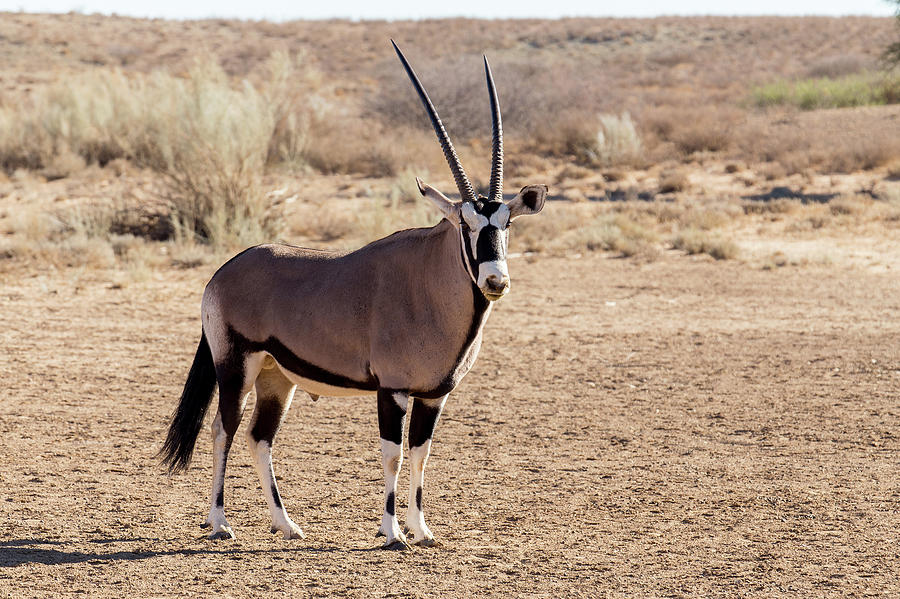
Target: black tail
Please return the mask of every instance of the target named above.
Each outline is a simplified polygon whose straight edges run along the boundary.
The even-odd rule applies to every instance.
[[[163,446],[159,453],[163,463],[167,466],[170,473],[185,470],[189,465],[197,438],[217,384],[214,362],[205,334],[203,332],[177,408],[175,412]]]

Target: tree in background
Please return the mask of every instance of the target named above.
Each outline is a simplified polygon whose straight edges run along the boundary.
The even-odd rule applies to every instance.
[[[895,67],[900,66],[900,40],[899,40],[889,45],[884,55],[886,60],[890,65]],[[897,6],[895,14],[898,28],[900,28],[900,0],[888,0]]]

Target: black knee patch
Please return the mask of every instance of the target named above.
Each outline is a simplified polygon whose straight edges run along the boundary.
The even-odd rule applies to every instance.
[[[393,516],[395,513],[395,496],[394,492],[390,492],[387,497],[385,508],[386,513]]]
[[[419,400],[415,400],[410,420],[409,431],[409,448],[420,446],[432,438],[439,417],[441,412],[441,407],[429,407]]]
[[[224,429],[229,438],[234,435],[240,423],[243,413],[243,407],[242,403],[245,378],[245,370],[244,365],[247,354],[243,346],[230,335],[229,342],[229,351],[221,362],[215,365],[217,379],[219,386],[219,411]]]
[[[266,441],[272,443],[281,423],[282,418],[284,414],[284,407],[277,398],[257,398],[256,417],[251,433],[252,438],[256,441]]]
[[[271,486],[271,491],[274,503],[276,507],[281,508],[282,504],[277,486],[274,482]]]
[[[422,487],[418,487],[416,493],[416,504],[417,508],[421,513],[422,509]]]
[[[403,423],[405,412],[397,403],[392,396],[398,391],[392,390],[379,389],[377,394],[379,431],[381,438],[399,445],[402,444]]]

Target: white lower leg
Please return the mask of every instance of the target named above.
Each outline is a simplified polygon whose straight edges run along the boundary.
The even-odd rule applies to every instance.
[[[387,440],[381,439],[382,456],[385,480],[384,507],[382,522],[379,532],[386,537],[386,545],[399,541],[405,541],[405,537],[400,529],[396,515],[396,485],[403,458],[402,453],[402,446]]]
[[[409,452],[410,466],[410,480],[409,499],[406,522],[412,538],[409,540],[414,543],[428,542],[433,541],[433,535],[425,523],[422,502],[422,498],[424,483],[424,473],[432,441],[428,440],[421,446],[410,448]]]
[[[228,438],[222,423],[221,415],[217,414],[212,424],[213,442],[213,475],[210,499],[211,507],[205,524],[212,528],[209,538],[234,538],[234,534],[225,517],[224,508],[224,480],[228,449]]]
[[[257,441],[248,433],[248,442],[257,472],[259,476],[262,489],[268,505],[272,522],[272,532],[281,531],[285,539],[304,538],[302,530],[289,517],[283,506],[277,487],[272,464],[272,451],[271,444],[264,440]]]

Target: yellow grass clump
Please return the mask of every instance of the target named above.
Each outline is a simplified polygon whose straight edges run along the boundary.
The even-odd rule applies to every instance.
[[[48,178],[64,176],[88,163],[104,164],[123,157],[162,174],[167,183],[166,195],[181,234],[212,243],[252,243],[274,234],[273,220],[266,217],[267,202],[260,182],[268,164],[274,162],[296,166],[302,162],[308,139],[306,133],[317,111],[313,101],[307,102],[290,82],[297,70],[295,62],[284,54],[274,54],[265,66],[266,75],[260,84],[234,83],[215,62],[197,62],[184,78],[160,71],[147,75],[129,74],[117,69],[93,69],[37,93],[24,105],[0,107],[0,164],[7,170],[22,167],[43,171]]]

